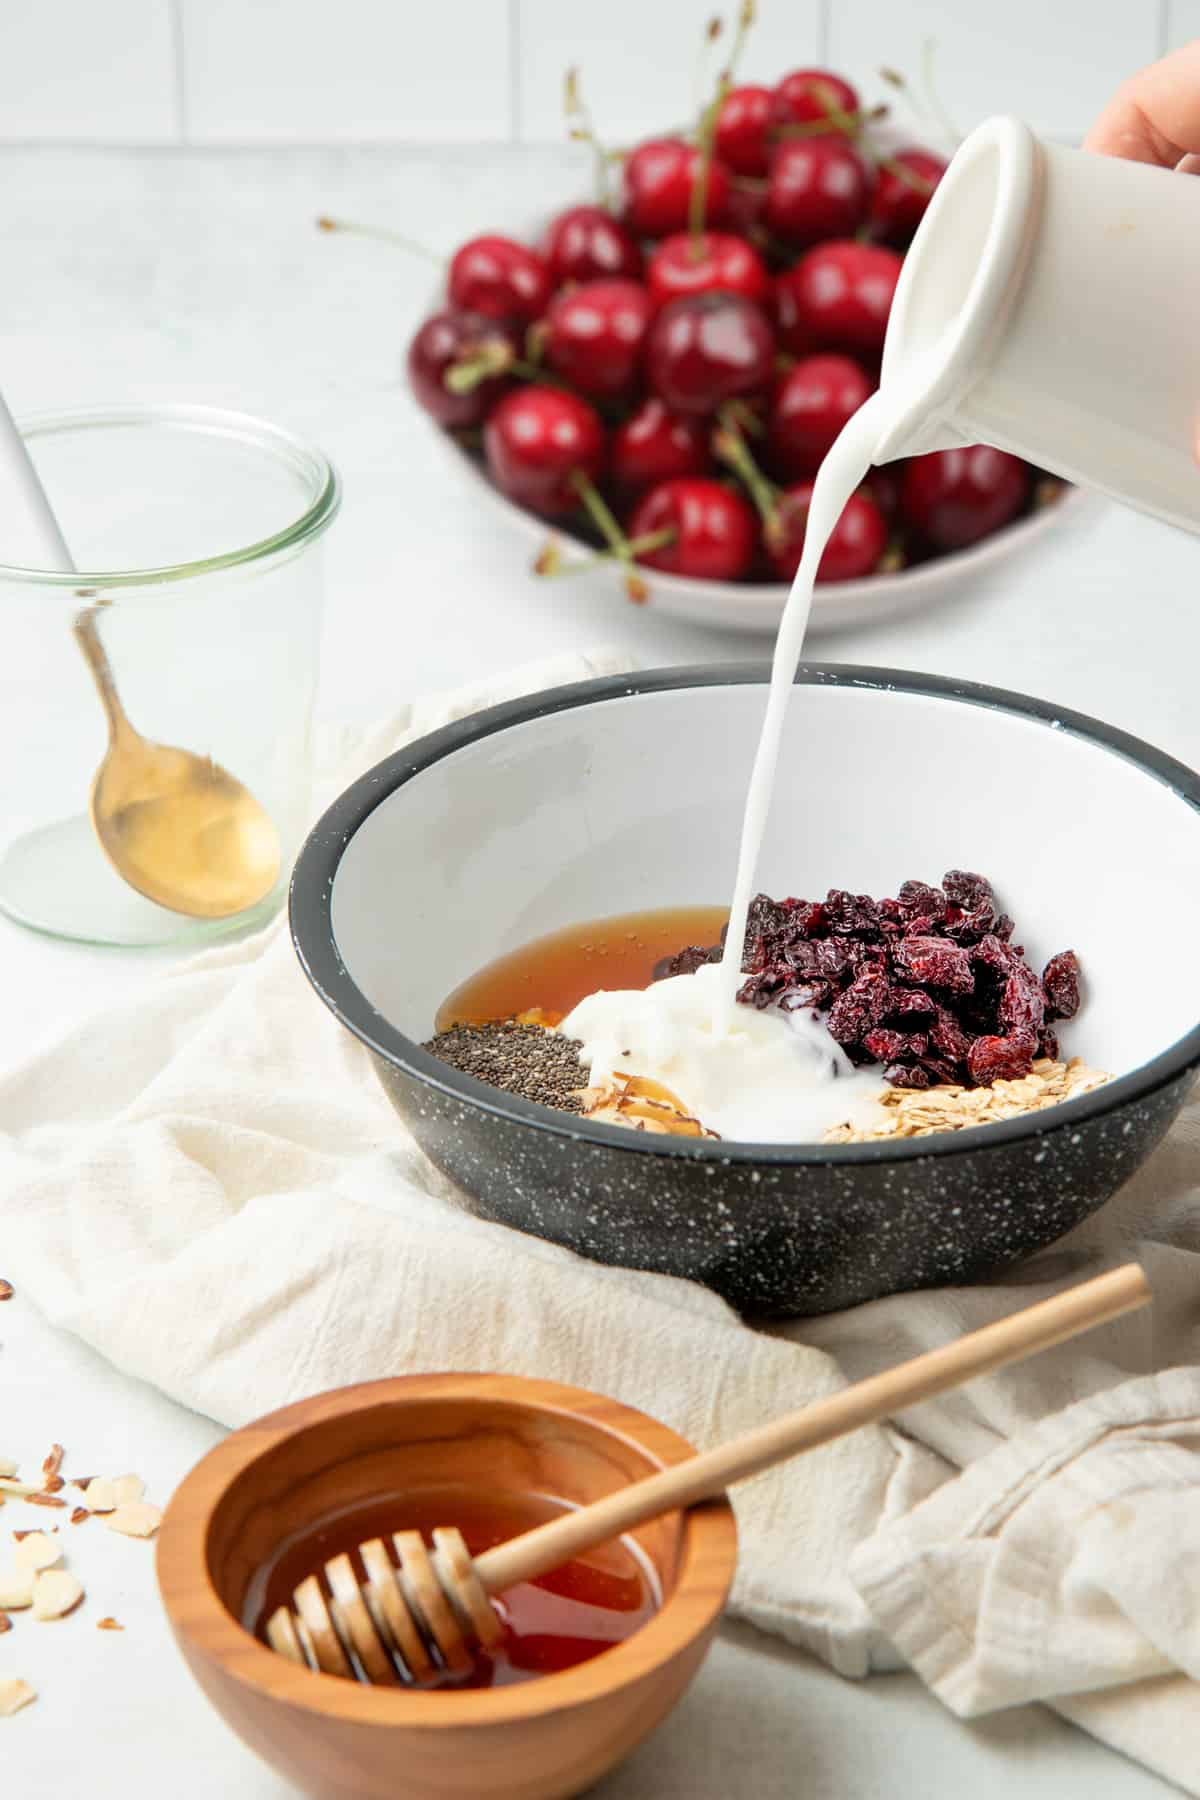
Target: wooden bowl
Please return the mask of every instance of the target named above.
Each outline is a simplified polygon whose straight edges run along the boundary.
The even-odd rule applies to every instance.
[[[301,1790],[322,1800],[484,1800],[554,1800],[581,1793],[627,1755],[673,1707],[707,1653],[737,1560],[732,1508],[724,1500],[650,1523],[631,1534],[654,1567],[664,1597],[658,1612],[632,1636],[573,1668],[508,1687],[454,1691],[378,1690],[297,1667],[264,1646],[239,1622],[252,1580],[286,1539],[309,1530],[331,1510],[463,1482],[491,1494],[541,1494],[584,1503],[693,1453],[685,1440],[646,1415],[589,1392],[548,1382],[482,1373],[406,1377],[343,1388],[285,1408],[233,1433],[202,1460],[175,1492],[158,1535],[157,1576],[170,1622],[190,1669],[217,1710],[247,1744]]]

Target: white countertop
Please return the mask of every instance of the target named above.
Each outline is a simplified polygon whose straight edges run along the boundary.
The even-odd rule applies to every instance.
[[[498,532],[492,514],[467,515],[397,377],[404,344],[430,293],[429,266],[383,244],[318,235],[311,222],[320,211],[388,223],[442,251],[478,229],[513,229],[586,184],[555,151],[450,150],[0,151],[0,227],[7,252],[0,292],[0,380],[17,412],[136,398],[208,401],[264,414],[321,443],[346,480],[345,513],[327,542],[328,607],[321,705],[326,717],[372,719],[409,696],[561,650],[617,643],[647,665],[764,657],[765,641],[693,630],[571,583],[548,589],[525,574],[526,540]],[[600,1790],[610,1800],[867,1800],[970,1791],[983,1800],[1020,1790],[1031,1800],[1081,1800],[1099,1785],[1116,1800],[1174,1791],[1034,1708],[968,1726],[953,1719],[909,1676],[849,1684],[771,1639],[729,1627],[688,1696],[660,1733]],[[1200,546],[1181,534],[1095,501],[1040,548],[927,613],[812,643],[814,656],[925,669],[1011,686],[1099,716],[1200,763],[1194,669],[1200,656]],[[0,1726],[0,1766],[14,1791],[140,1798],[169,1784],[177,1800],[280,1800],[289,1791],[229,1735],[185,1676],[157,1607],[149,1546],[116,1538],[91,1522],[69,1539],[90,1594],[85,1613],[52,1628],[22,1623],[0,1641],[0,1675],[25,1674],[41,1689],[38,1704]],[[36,1468],[54,1439],[65,1443],[75,1471],[137,1469],[160,1501],[218,1434],[215,1427],[111,1369],[69,1336],[49,1329],[19,1296],[0,1309],[0,1451]],[[158,972],[163,957],[58,945],[0,921],[0,1065]],[[3,1529],[46,1521],[8,1506]],[[105,1612],[126,1626],[123,1636],[93,1630]]]

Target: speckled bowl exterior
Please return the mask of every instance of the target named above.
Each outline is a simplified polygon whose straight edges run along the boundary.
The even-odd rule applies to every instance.
[[[299,959],[320,998],[371,1051],[380,1081],[400,1116],[434,1162],[455,1180],[479,1214],[609,1264],[652,1270],[705,1283],[743,1313],[761,1317],[822,1314],[897,1291],[985,1280],[1062,1236],[1117,1192],[1160,1141],[1185,1100],[1200,1061],[1200,1024],[1101,1089],[1037,1115],[932,1138],[897,1143],[756,1145],[642,1135],[556,1113],[497,1091],[438,1062],[389,1022],[365,997],[343,963],[332,925],[331,898],[341,857],[366,818],[393,791],[482,734],[498,733],[545,712],[620,696],[691,686],[763,681],[762,670],[739,668],[660,672],[562,689],[478,715],[412,745],[356,782],[328,811],[301,854],[292,882],[290,922]],[[1075,734],[1134,764],[1200,816],[1200,777],[1155,750],[1105,726],[1022,697],[908,673],[810,664],[799,675],[800,683],[845,684],[1001,708]]]

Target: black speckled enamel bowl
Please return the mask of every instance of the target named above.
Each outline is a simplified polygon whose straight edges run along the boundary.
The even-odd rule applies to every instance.
[[[724,901],[730,892],[747,779],[766,694],[761,668],[669,670],[584,683],[497,708],[431,735],[376,766],[333,804],[307,842],[292,877],[291,924],[300,961],[320,998],[370,1050],[385,1091],[430,1157],[458,1183],[481,1214],[602,1261],[700,1280],[752,1315],[818,1314],[899,1290],[985,1279],[1068,1231],[1124,1184],[1170,1126],[1200,1064],[1200,945],[1195,928],[1200,878],[1200,777],[1149,747],[1099,723],[1014,694],[902,672],[810,664],[793,699],[758,884],[770,893],[891,892],[908,876],[936,881],[952,865],[980,869],[994,880],[1035,966],[1068,945],[1081,953],[1087,985],[1081,1016],[1063,1031],[1063,1047],[1118,1077],[1099,1091],[1024,1119],[901,1144],[767,1146],[643,1135],[545,1110],[458,1074],[420,1050],[442,998],[496,955],[577,920],[651,907]]]

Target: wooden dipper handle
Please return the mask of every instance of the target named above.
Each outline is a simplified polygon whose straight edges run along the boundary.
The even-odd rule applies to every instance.
[[[590,1505],[535,1528],[474,1558],[475,1573],[488,1594],[534,1578],[656,1516],[718,1495],[735,1482],[984,1374],[1015,1362],[1146,1304],[1153,1296],[1141,1267],[1133,1262],[1027,1308],[776,1421],[751,1430],[725,1444],[623,1488]]]

